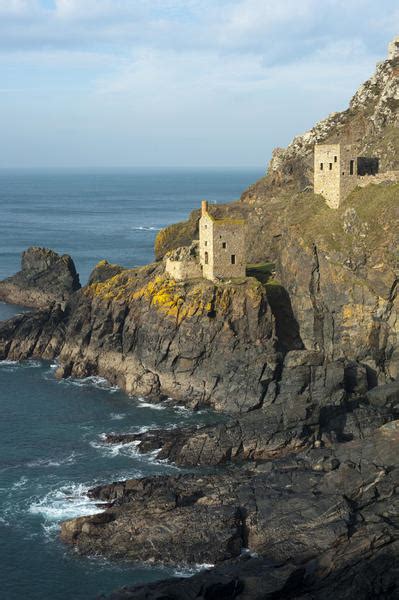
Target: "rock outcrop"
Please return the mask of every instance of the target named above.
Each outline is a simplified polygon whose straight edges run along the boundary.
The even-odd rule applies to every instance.
[[[21,271],[9,278],[0,282],[0,301],[36,308],[44,308],[55,302],[64,302],[76,291],[80,288],[79,276],[76,271],[75,266],[70,256],[66,255],[61,256],[53,251],[44,248],[32,247],[22,253]]]
[[[130,480],[96,488],[90,491],[91,497],[112,503],[103,514],[75,519],[62,524],[61,538],[82,553],[101,553],[115,557],[167,562],[214,563],[222,565],[207,573],[201,573],[188,580],[174,580],[123,591],[112,596],[114,600],[125,598],[240,598],[244,600],[275,598],[331,599],[336,598],[396,598],[399,590],[397,559],[399,548],[397,517],[399,507],[397,454],[399,450],[399,423],[395,421],[376,430],[364,440],[338,444],[329,449],[318,448],[269,462],[259,463],[252,469],[232,469],[221,475],[187,475]]]
[[[276,375],[280,360],[275,343],[274,318],[263,287],[257,280],[250,278],[240,285],[214,284],[205,280],[190,282],[177,282],[165,276],[162,265],[151,265],[144,268],[124,271],[105,281],[91,284],[74,294],[63,309],[58,306],[39,313],[18,316],[0,326],[0,359],[58,358],[61,364],[57,372],[58,377],[100,375],[131,393],[148,396],[171,396],[193,407],[209,406],[230,412],[246,412],[262,404]]]

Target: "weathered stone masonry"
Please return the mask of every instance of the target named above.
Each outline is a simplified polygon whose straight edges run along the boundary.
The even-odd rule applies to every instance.
[[[211,280],[229,278],[236,278],[245,277],[246,273],[246,246],[245,242],[246,224],[244,220],[240,219],[215,219],[208,211],[208,204],[203,200],[199,225],[200,249],[200,262],[202,266],[203,277]]]
[[[246,276],[246,221],[241,219],[217,219],[208,212],[208,202],[202,201],[201,216],[199,223],[199,240],[194,241],[190,247],[182,247],[168,253],[165,257],[165,272],[175,280],[182,280],[203,277],[213,281],[220,279],[242,278]]]
[[[374,176],[378,173],[379,167],[379,162],[378,158],[372,157],[357,157],[352,145],[332,144],[316,144],[314,154],[314,192],[321,195],[325,198],[328,205],[336,210],[355,187],[361,184],[364,177]],[[372,182],[367,179],[367,183]]]

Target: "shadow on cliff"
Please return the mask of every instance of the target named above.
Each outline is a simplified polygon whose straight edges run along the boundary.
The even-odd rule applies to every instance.
[[[277,284],[271,283],[266,285],[267,296],[276,325],[277,345],[277,350],[285,354],[292,350],[300,350],[305,348],[301,338],[299,326],[294,314],[289,294],[285,288]]]

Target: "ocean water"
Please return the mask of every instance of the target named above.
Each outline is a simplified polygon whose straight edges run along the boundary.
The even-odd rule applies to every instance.
[[[238,199],[244,189],[263,174],[258,170],[207,170],[116,171],[110,172],[78,173],[74,172],[0,171],[0,279],[15,273],[19,269],[21,251],[31,245],[49,247],[58,252],[71,254],[84,284],[93,266],[103,258],[128,267],[145,264],[153,259],[153,243],[158,230],[168,224],[184,220],[192,210],[199,208],[201,199],[205,198],[211,203],[219,203]]]
[[[171,576],[176,570],[139,564],[111,563],[99,557],[81,557],[59,542],[58,535],[60,522],[71,517],[92,513],[99,509],[85,497],[85,491],[93,485],[130,477],[180,472],[175,466],[156,460],[153,454],[139,456],[134,445],[106,446],[101,435],[111,431],[141,431],[151,428],[213,422],[220,417],[208,412],[194,413],[178,406],[150,405],[141,399],[129,397],[100,378],[56,381],[53,375],[55,365],[37,361],[28,361],[20,364],[2,361],[0,368],[0,597],[5,600],[74,600],[94,598],[122,586]],[[102,258],[128,266],[143,264],[153,259],[153,243],[157,230],[169,223],[181,220],[205,198],[212,202],[224,202],[237,198],[247,186],[262,175],[259,171],[149,171],[100,173],[0,171],[0,279],[18,271],[21,251],[30,245],[40,245],[71,254],[84,283],[96,262]],[[0,304],[0,319],[5,319],[24,309]],[[177,572],[190,574],[186,567],[177,567]]]

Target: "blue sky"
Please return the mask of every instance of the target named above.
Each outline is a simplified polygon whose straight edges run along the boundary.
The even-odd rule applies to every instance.
[[[399,8],[397,0],[386,0],[382,3],[365,0],[0,0],[0,128],[1,134],[0,167],[221,166],[266,166],[273,147],[284,146],[296,135],[303,132],[332,111],[343,109],[360,83],[372,73],[376,62],[385,58],[388,41],[399,34]]]

